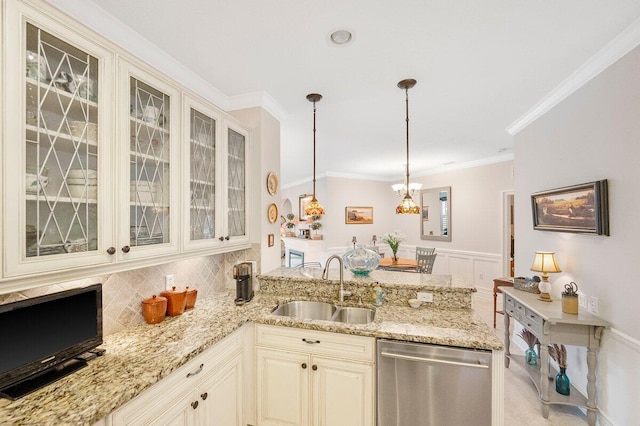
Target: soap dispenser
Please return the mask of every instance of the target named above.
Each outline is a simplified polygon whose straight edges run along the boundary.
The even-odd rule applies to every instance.
[[[384,293],[381,287],[377,281],[374,287],[373,287],[371,291],[373,300],[372,304],[376,307],[378,307],[382,306],[383,302]]]

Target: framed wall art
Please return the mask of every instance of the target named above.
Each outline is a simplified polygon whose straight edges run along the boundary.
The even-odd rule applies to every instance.
[[[268,243],[268,247],[270,247],[274,246],[274,240],[275,242],[274,234],[268,234],[268,239],[267,237]]]
[[[583,233],[609,236],[608,205],[608,184],[607,179],[556,189],[535,193],[531,195],[533,222],[534,229],[538,230]]]
[[[373,224],[373,207],[360,207],[347,206],[345,209],[345,224]]]

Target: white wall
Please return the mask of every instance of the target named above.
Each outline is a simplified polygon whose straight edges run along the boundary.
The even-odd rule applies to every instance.
[[[516,275],[530,275],[529,267],[536,250],[555,251],[562,273],[552,275],[552,296],[559,297],[563,283],[575,281],[583,293],[599,298],[599,316],[613,323],[612,329],[605,331],[598,370],[600,391],[598,404],[603,412],[604,424],[626,425],[637,424],[640,417],[640,407],[637,403],[640,389],[640,321],[637,314],[640,289],[634,268],[640,225],[636,215],[640,208],[640,115],[640,49],[636,48],[515,136],[515,181],[516,261]],[[607,178],[609,182],[610,237],[538,231],[532,230],[530,193]],[[568,370],[571,381],[586,392],[586,377],[585,352],[573,350],[569,362]]]

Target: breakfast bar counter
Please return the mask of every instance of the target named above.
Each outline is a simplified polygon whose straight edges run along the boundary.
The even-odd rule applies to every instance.
[[[458,279],[442,276],[432,276],[426,280],[418,274],[391,272],[393,279],[375,273],[371,277],[348,279],[345,284],[355,293],[355,300],[346,302],[371,307],[366,287],[387,281],[384,288],[387,293],[383,306],[377,307],[374,321],[368,324],[349,324],[318,320],[310,321],[278,316],[271,313],[278,303],[289,300],[318,300],[326,297],[335,302],[335,296],[332,290],[323,297],[308,297],[317,289],[315,273],[301,270],[289,271],[285,268],[259,277],[260,285],[273,290],[276,281],[295,281],[302,278],[307,279],[307,287],[297,284],[294,290],[290,285],[287,295],[260,290],[252,301],[242,306],[236,306],[231,292],[197,302],[196,307],[177,317],[169,317],[162,322],[154,325],[143,324],[105,337],[103,346],[107,354],[90,361],[87,367],[16,401],[0,400],[0,419],[8,424],[89,424],[97,422],[248,322],[260,323],[357,335],[487,350],[502,350],[502,344],[478,315],[469,308],[445,308],[433,305],[452,298],[438,297],[438,292],[446,292],[466,298],[473,290]],[[401,299],[411,294],[396,281],[402,278],[397,275],[412,275],[404,278],[413,290],[432,289],[435,303],[415,309]],[[453,297],[453,305],[460,304]],[[329,282],[335,284],[331,275]]]

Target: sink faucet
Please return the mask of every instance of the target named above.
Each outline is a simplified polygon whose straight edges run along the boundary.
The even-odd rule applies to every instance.
[[[344,267],[342,258],[337,255],[331,255],[327,260],[323,272],[322,279],[327,280],[329,272],[329,265],[333,259],[337,259],[339,263],[339,280],[340,284],[339,297],[339,302],[343,303],[345,297],[351,296],[351,292],[344,289],[343,271]]]

